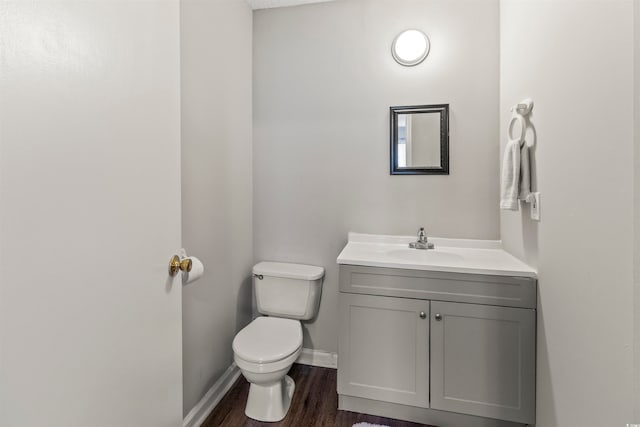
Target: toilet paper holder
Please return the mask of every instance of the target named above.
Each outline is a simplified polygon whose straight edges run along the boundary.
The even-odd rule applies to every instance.
[[[179,258],[181,257],[177,255],[173,255],[170,260],[169,265],[168,272],[171,277],[175,276],[180,270],[187,273],[191,271],[193,264],[191,259],[187,257]]]

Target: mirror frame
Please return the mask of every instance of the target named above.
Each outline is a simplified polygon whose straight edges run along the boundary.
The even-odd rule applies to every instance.
[[[406,106],[400,106],[390,107],[390,175],[449,175],[449,104],[436,104],[434,105]],[[398,138],[398,114],[421,114],[424,113],[440,113],[440,167],[398,167],[398,158],[397,154]]]

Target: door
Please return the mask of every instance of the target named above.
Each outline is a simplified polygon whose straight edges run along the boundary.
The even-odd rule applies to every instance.
[[[182,426],[181,329],[181,284],[167,276],[168,258],[180,249],[179,90],[179,50],[178,1],[83,1],[69,0],[56,2],[0,2],[0,423],[3,427],[148,426]]]
[[[338,393],[346,395],[378,400],[426,408],[429,406],[429,301],[355,294],[340,293],[340,304],[341,328],[339,332],[338,381]]]
[[[432,301],[431,328],[431,408],[529,424],[535,424],[535,310]]]

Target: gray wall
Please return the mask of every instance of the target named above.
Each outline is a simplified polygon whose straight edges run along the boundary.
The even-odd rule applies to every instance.
[[[640,422],[640,387],[640,81],[638,76],[640,72],[640,0],[634,0],[634,73],[635,79],[634,83],[635,129],[634,135],[635,139],[634,195],[634,215],[635,220],[634,229],[634,285],[635,302],[634,311],[635,315],[634,328],[634,348],[635,392],[634,396],[635,418],[636,422]]]
[[[567,426],[596,427],[622,425],[634,422],[632,398],[633,376],[633,178],[633,14],[631,1],[522,1],[502,0],[501,5],[501,141],[505,141],[510,106],[523,98],[532,97],[536,103],[532,119],[537,132],[537,144],[534,155],[536,174],[533,185],[541,192],[541,220],[538,224],[528,219],[528,209],[524,212],[502,212],[501,233],[505,248],[539,268],[539,285],[537,371],[537,425],[546,427]]]
[[[181,4],[182,153],[183,244],[189,253],[200,258],[205,264],[205,276],[200,280],[186,286],[183,291],[183,347],[184,409],[185,415],[233,362],[232,340],[236,332],[251,319],[251,292],[249,276],[253,261],[252,244],[252,136],[251,53],[252,13],[245,2],[237,0],[183,0]]]
[[[337,268],[335,259],[346,242],[347,231],[414,235],[421,224],[434,236],[494,239],[499,238],[498,187],[499,1],[451,0],[348,0],[296,7],[258,11],[254,15],[254,252],[256,260],[277,260],[321,265],[327,268],[319,316],[315,322],[306,326],[305,346],[330,351],[337,349]],[[451,103],[451,176],[389,176],[389,106],[430,104]],[[421,66],[401,67],[391,58],[390,45],[394,37],[409,26],[423,29],[431,37],[431,54]]]

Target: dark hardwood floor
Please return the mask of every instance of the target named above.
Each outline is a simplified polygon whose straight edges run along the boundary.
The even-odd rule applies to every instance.
[[[260,422],[247,418],[244,413],[245,406],[249,388],[249,384],[242,375],[202,425],[202,427],[216,427],[220,426],[243,427],[351,427],[354,423],[363,422],[386,425],[394,427],[430,427],[419,424],[350,412],[337,410],[337,394],[336,390],[337,372],[333,369],[314,367],[304,365],[294,364],[288,375],[294,379],[296,386],[291,407],[285,419],[277,423],[268,423]]]

